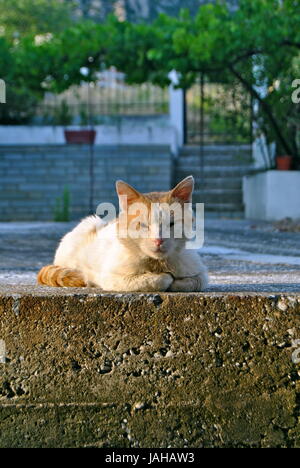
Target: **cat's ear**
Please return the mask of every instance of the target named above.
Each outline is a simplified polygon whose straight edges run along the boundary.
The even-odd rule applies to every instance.
[[[176,185],[176,186],[171,192],[171,194],[172,198],[176,198],[177,199],[181,202],[191,202],[194,186],[194,180],[193,176],[188,176]]]
[[[126,206],[138,201],[141,197],[141,194],[136,190],[128,184],[121,180],[116,181],[116,190],[119,198],[120,206],[122,209],[126,209]],[[127,198],[127,203],[125,202],[124,204],[124,199],[119,197],[126,196]]]

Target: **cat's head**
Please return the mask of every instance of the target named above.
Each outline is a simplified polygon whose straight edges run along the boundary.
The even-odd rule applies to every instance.
[[[158,259],[162,259],[167,257],[175,251],[181,250],[185,245],[186,240],[184,226],[191,226],[193,217],[191,206],[186,203],[191,203],[194,184],[193,176],[189,176],[176,185],[176,187],[167,192],[161,192],[141,193],[123,181],[116,181],[116,188],[119,199],[120,213],[118,222],[119,228],[119,237],[122,242],[139,254]]]

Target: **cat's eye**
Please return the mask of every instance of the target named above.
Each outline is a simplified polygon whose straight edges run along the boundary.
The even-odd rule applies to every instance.
[[[137,222],[136,229],[148,229],[149,226],[145,223],[143,223],[139,222],[138,224]]]

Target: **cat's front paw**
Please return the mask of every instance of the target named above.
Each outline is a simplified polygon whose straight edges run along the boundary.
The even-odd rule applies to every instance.
[[[170,286],[168,290],[168,291],[173,292],[187,292],[192,291],[191,286],[191,282],[189,279],[183,278],[185,279],[175,279]]]
[[[162,291],[167,291],[173,283],[174,279],[169,273],[163,273],[156,275],[156,282],[155,280],[157,290]]]
[[[206,283],[205,279],[200,276],[196,277],[190,278],[175,279],[172,283],[168,290],[168,291],[173,292],[198,292],[202,291],[206,287]]]

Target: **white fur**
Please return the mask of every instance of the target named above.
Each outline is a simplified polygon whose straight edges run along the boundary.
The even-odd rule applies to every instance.
[[[162,271],[156,272],[157,268],[147,269],[147,262],[149,258],[145,252],[139,248],[138,244],[124,244],[118,239],[116,226],[116,222],[104,224],[99,217],[92,216],[85,219],[62,239],[55,256],[54,264],[61,267],[76,269],[81,271],[87,284],[109,291],[202,291],[207,285],[208,279],[206,270],[196,250],[185,250],[183,242],[179,247],[174,248],[161,259],[154,259]]]

